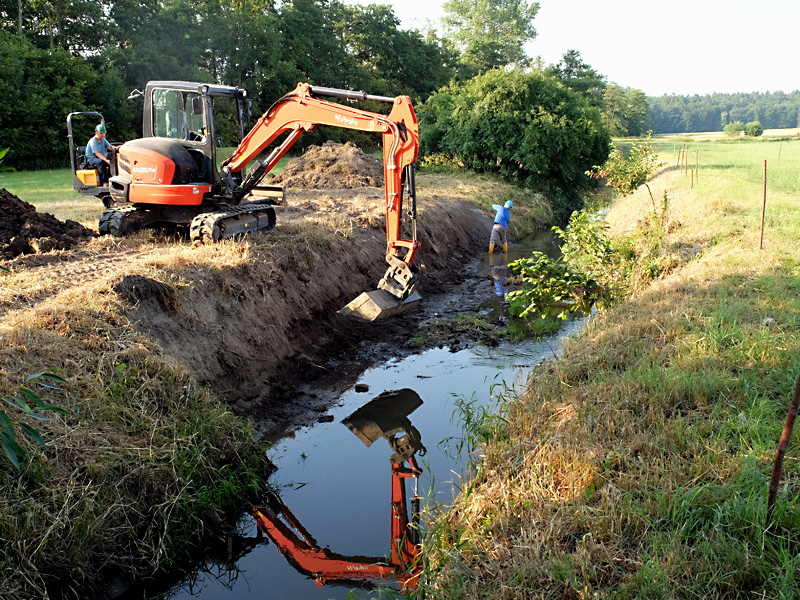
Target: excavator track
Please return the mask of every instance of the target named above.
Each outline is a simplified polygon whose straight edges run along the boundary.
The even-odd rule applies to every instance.
[[[102,213],[99,221],[98,230],[101,235],[111,235],[115,237],[120,237],[137,231],[141,226],[138,212],[136,208],[129,208],[119,209],[109,208]]]
[[[263,204],[251,204],[231,207],[224,210],[215,211],[199,214],[192,220],[190,228],[190,236],[193,243],[198,244],[212,243],[227,239],[240,239],[245,235],[252,232],[264,232],[272,230],[276,223],[276,214],[274,209],[271,205]]]

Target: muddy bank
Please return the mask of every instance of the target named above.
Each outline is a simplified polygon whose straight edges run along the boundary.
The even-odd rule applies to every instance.
[[[190,287],[178,294],[168,280],[122,278],[113,288],[123,298],[135,327],[159,345],[165,353],[186,363],[199,379],[225,397],[238,412],[277,423],[289,419],[295,411],[315,406],[314,399],[297,396],[297,383],[312,380],[354,357],[356,350],[374,354],[406,351],[406,344],[415,334],[418,316],[412,313],[369,324],[336,314],[338,310],[363,291],[373,290],[386,269],[384,224],[377,214],[383,202],[382,189],[352,191],[295,193],[291,207],[279,212],[277,230],[248,244],[247,260],[235,265],[222,265],[211,271],[193,273]],[[464,266],[483,245],[490,220],[469,203],[428,198],[420,215],[418,264],[423,268],[419,289],[423,296],[434,294],[465,278]],[[328,221],[315,225],[316,232],[309,229],[309,221]],[[364,341],[374,341],[374,347],[364,349]]]
[[[298,395],[299,385],[348,361],[361,343],[359,352],[384,355],[406,350],[407,342],[416,335],[418,316],[413,313],[370,324],[338,315],[337,311],[360,293],[374,289],[385,270],[384,191],[380,188],[290,190],[288,207],[279,208],[276,230],[241,242],[194,249],[186,241],[148,232],[126,239],[104,237],[75,239],[72,249],[18,257],[4,263],[11,271],[0,297],[4,319],[65,306],[85,306],[81,298],[100,298],[114,303],[114,311],[161,353],[187,366],[199,382],[219,393],[238,413],[277,423],[291,419],[299,410],[307,419],[318,408],[313,398]],[[428,195],[421,190],[418,235],[422,246],[415,263],[421,267],[420,293],[427,297],[465,279],[464,264],[482,250],[492,219],[470,202]]]

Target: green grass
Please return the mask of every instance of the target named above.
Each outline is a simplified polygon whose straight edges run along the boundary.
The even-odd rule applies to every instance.
[[[505,427],[482,441],[483,458],[463,488],[471,490],[435,525],[429,559],[433,585],[422,588],[428,598],[534,597],[679,598],[797,598],[800,545],[800,452],[796,443],[789,446],[779,500],[772,520],[768,522],[766,500],[772,461],[800,366],[800,264],[797,259],[800,219],[797,204],[800,140],[765,140],[689,142],[689,156],[699,149],[700,179],[693,182],[676,167],[678,141],[656,141],[666,167],[649,185],[657,199],[667,192],[669,203],[659,244],[639,246],[676,257],[673,265],[616,307],[600,312],[580,337],[567,343],[559,360],[546,362],[533,370],[527,390],[505,408]],[[619,240],[653,235],[652,203],[645,189],[615,202],[608,214],[612,234]],[[763,161],[768,159],[768,194],[764,249],[759,249]],[[459,548],[448,548],[448,540],[459,539]]]

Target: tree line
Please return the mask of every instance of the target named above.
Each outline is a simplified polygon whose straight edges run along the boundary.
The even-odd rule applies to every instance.
[[[26,169],[62,167],[68,163],[65,117],[72,111],[99,111],[105,116],[112,142],[140,137],[142,99],[127,96],[150,80],[206,81],[246,88],[258,115],[301,81],[388,96],[411,95],[422,126],[422,153],[449,155],[473,168],[497,172],[508,178],[555,189],[564,209],[575,202],[575,191],[592,183],[584,172],[605,160],[611,135],[643,134],[647,108],[642,92],[610,84],[573,50],[558,64],[544,67],[526,55],[522,46],[537,36],[533,23],[540,5],[522,0],[447,0],[441,31],[403,30],[389,5],[351,5],[335,0],[0,0],[0,149],[10,147],[5,164]],[[319,143],[321,134],[333,139],[347,133],[330,130],[305,136],[301,143]]]
[[[789,93],[781,92],[720,94],[684,96],[678,95],[666,95],[648,98],[650,116],[648,122],[648,127],[655,133],[674,133],[716,131],[723,131],[727,125],[738,122],[743,124],[757,122],[764,128],[795,128],[800,126],[800,90]]]

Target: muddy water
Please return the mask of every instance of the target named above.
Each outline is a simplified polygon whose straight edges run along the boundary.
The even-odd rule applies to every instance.
[[[252,515],[243,515],[237,539],[231,540],[222,560],[206,560],[191,577],[159,596],[180,599],[332,599],[387,597],[376,589],[376,583],[354,580],[362,565],[391,555],[392,481],[390,457],[395,450],[379,435],[399,423],[403,432],[418,433],[416,459],[423,472],[419,479],[404,479],[408,497],[416,491],[425,503],[448,504],[458,492],[468,457],[457,449],[464,434],[460,418],[464,411],[493,406],[521,389],[532,366],[557,353],[561,338],[578,332],[586,324],[583,318],[568,321],[558,334],[538,341],[492,348],[477,346],[454,352],[444,349],[434,349],[367,368],[343,392],[340,380],[320,385],[319,394],[336,394],[336,402],[318,425],[300,430],[278,442],[270,455],[278,469],[271,478],[285,518],[288,513],[316,544],[311,554],[325,554],[329,558],[312,566],[337,564],[341,569],[316,579],[309,571],[309,554],[284,555],[259,529]],[[482,298],[481,312],[502,311],[502,300],[497,295],[497,266],[504,264],[500,253],[491,265],[488,257],[474,266],[476,277],[466,284],[472,294]],[[360,421],[352,414],[379,396],[397,390],[404,390],[385,406],[403,406],[400,415],[370,415]],[[508,260],[530,254],[530,246],[509,255]]]

